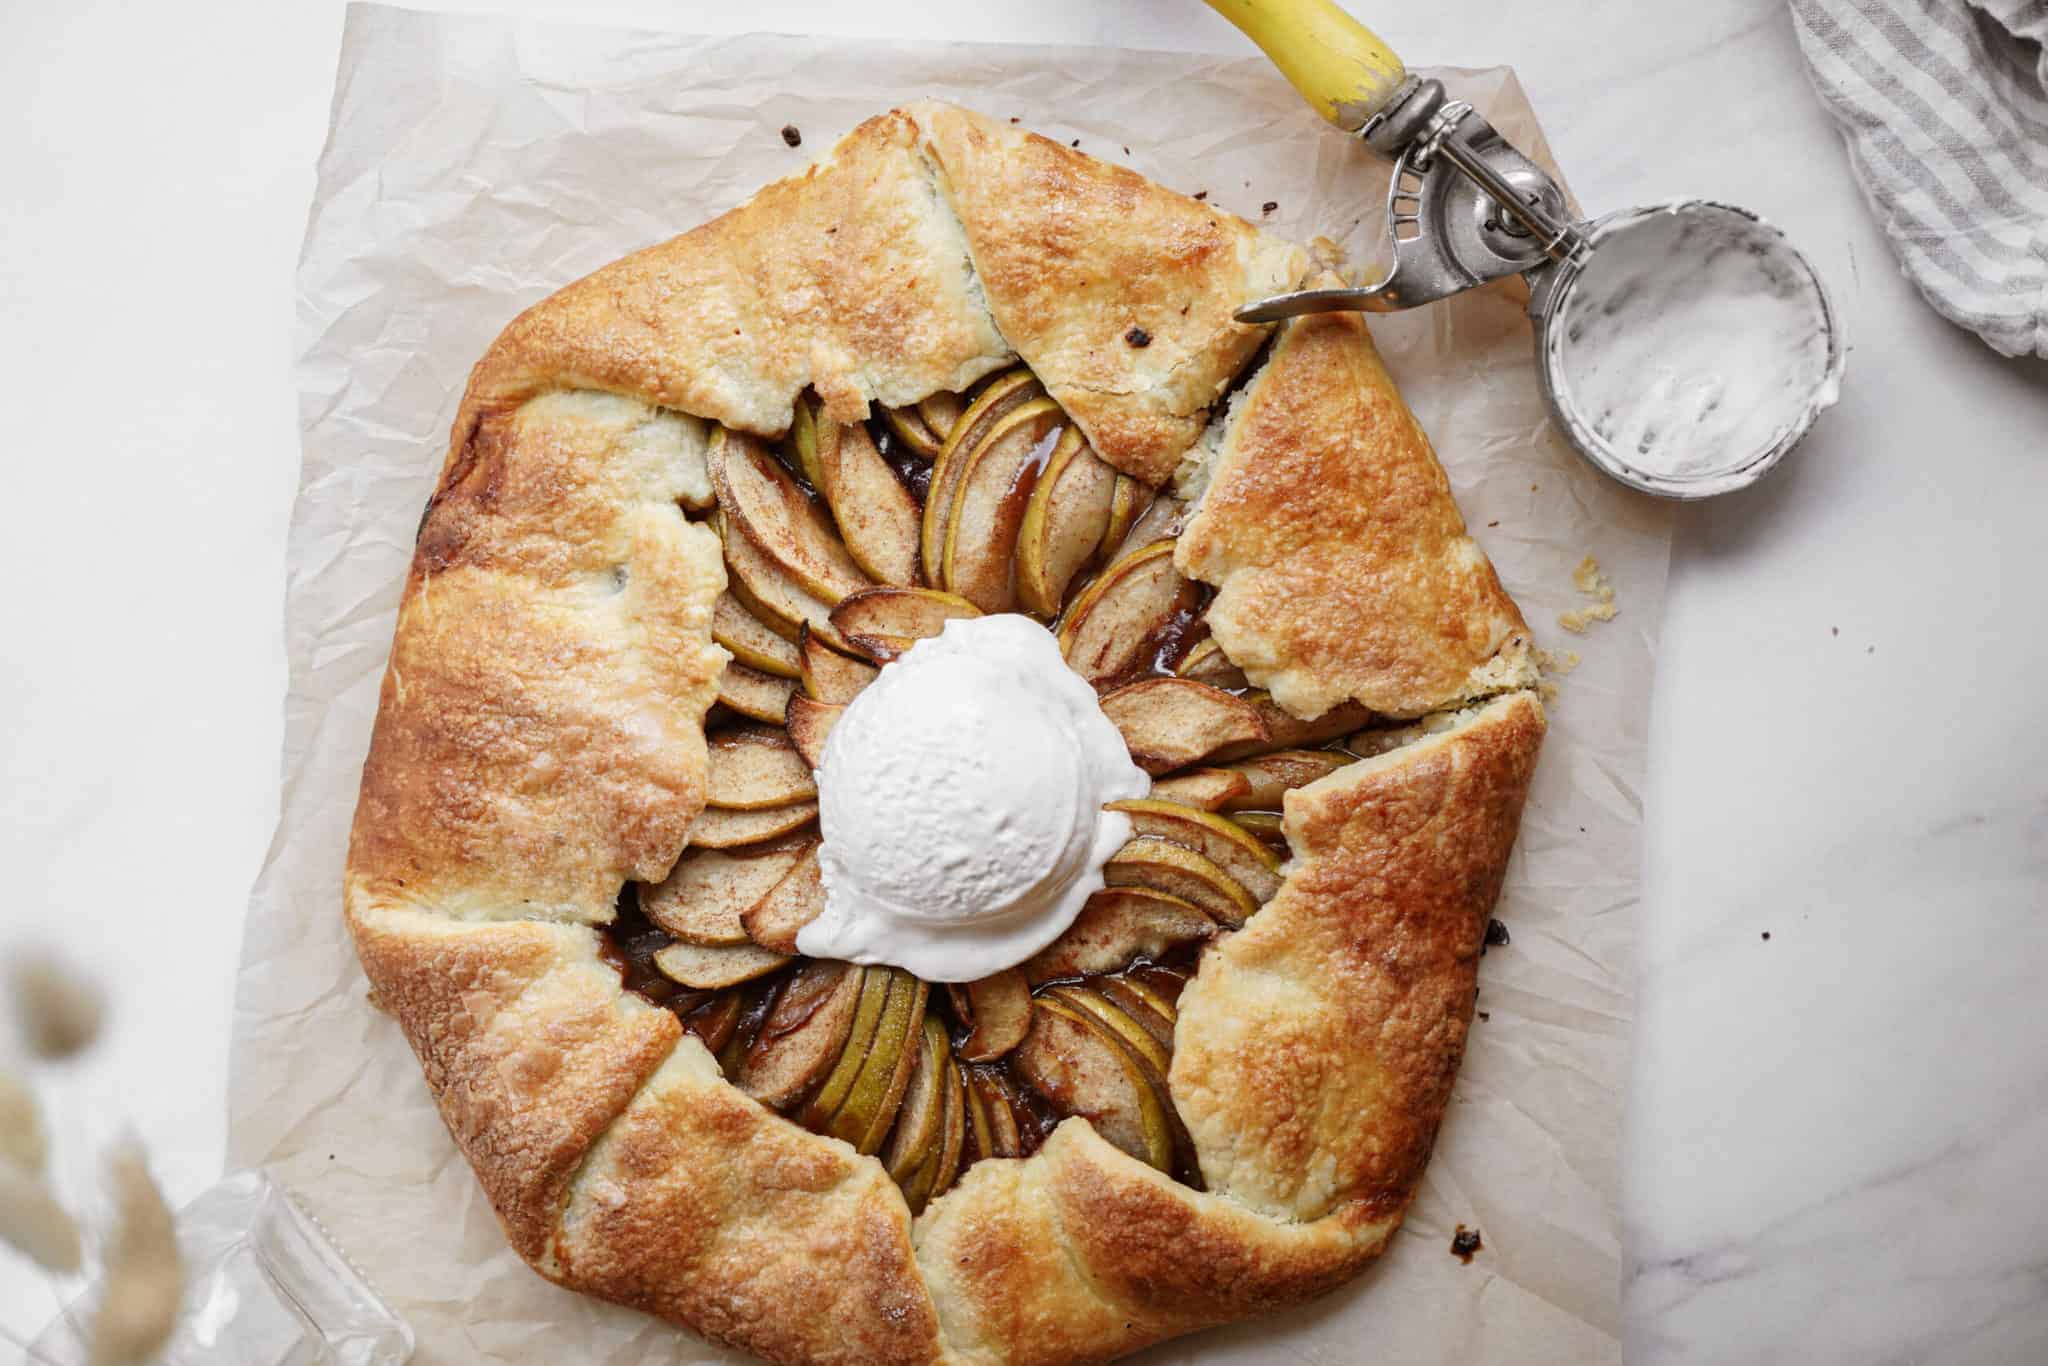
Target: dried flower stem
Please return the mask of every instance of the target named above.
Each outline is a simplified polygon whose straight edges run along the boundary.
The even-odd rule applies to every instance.
[[[176,1239],[173,1217],[150,1173],[141,1146],[132,1140],[115,1150],[108,1169],[117,1216],[105,1256],[104,1296],[92,1322],[90,1346],[93,1366],[134,1366],[155,1356],[177,1324],[183,1293],[184,1271]]]
[[[48,1270],[69,1274],[79,1271],[83,1257],[78,1225],[39,1178],[8,1163],[0,1164],[0,1241],[6,1242]]]

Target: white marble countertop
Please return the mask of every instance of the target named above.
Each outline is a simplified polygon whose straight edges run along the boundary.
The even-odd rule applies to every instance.
[[[1583,203],[1604,209],[1689,191],[1750,205],[1787,227],[1831,281],[1853,345],[1844,404],[1764,487],[1681,514],[1655,708],[1643,956],[1625,1210],[1630,1361],[2025,1362],[2048,1360],[2048,1044],[2033,1004],[2048,963],[2048,736],[2028,687],[2048,672],[2048,363],[2003,361],[1919,303],[1857,199],[1839,143],[1809,91],[1781,0],[1555,6],[1446,0],[1366,14],[1416,63],[1515,64]],[[120,1005],[110,1046],[60,1086],[59,1128],[104,1139],[128,1122],[148,1136],[173,1198],[191,1196],[220,1173],[230,996],[243,904],[275,814],[283,541],[296,464],[292,274],[325,120],[342,10],[339,1],[197,0],[174,7],[73,0],[11,9],[0,55],[0,242],[0,432],[4,432],[0,690],[0,864],[15,889],[0,916],[4,937],[55,932],[102,965]],[[745,6],[449,0],[448,8],[514,10],[645,25],[1244,50],[1236,34],[1191,0],[1034,0],[1026,6],[763,0]],[[0,1327],[25,1333],[51,1312],[44,1287],[0,1272]]]

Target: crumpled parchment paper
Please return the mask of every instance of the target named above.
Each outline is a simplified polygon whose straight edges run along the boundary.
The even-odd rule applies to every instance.
[[[440,1122],[396,1025],[372,1009],[339,913],[345,841],[415,527],[469,366],[520,308],[629,250],[687,229],[805,163],[864,117],[909,98],[935,95],[1031,126],[1299,238],[1328,235],[1367,259],[1381,220],[1385,165],[1314,119],[1264,61],[1086,49],[687,36],[519,23],[356,5],[348,15],[332,118],[300,270],[303,472],[290,534],[287,630],[290,665],[281,819],[252,897],[233,1028],[231,1162],[266,1166],[298,1193],[417,1329],[421,1362],[699,1362],[732,1358],[660,1323],[552,1288],[518,1262]],[[1471,1045],[1419,1199],[1389,1253],[1362,1279],[1306,1309],[1154,1348],[1151,1360],[1455,1363],[1619,1360],[1618,1145],[1629,1026],[1647,711],[1670,540],[1667,509],[1605,482],[1550,431],[1537,391],[1526,319],[1512,283],[1372,324],[1392,368],[1444,459],[1466,515],[1544,644],[1585,656],[1563,686],[1499,912],[1513,939],[1487,955]],[[1512,72],[1438,72],[1522,147],[1547,160],[1541,133]],[[1562,634],[1555,617],[1580,602],[1569,575],[1592,552],[1619,589],[1620,616],[1582,639]],[[1447,1250],[1455,1224],[1482,1229],[1485,1248],[1466,1266]]]

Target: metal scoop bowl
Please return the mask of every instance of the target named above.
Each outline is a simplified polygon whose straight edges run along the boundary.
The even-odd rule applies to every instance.
[[[1395,162],[1385,210],[1394,259],[1370,287],[1303,290],[1262,300],[1238,311],[1239,321],[1265,323],[1313,312],[1407,310],[1514,274],[1526,277],[1545,402],[1559,431],[1594,467],[1636,489],[1670,498],[1699,499],[1753,484],[1795,447],[1838,393],[1844,353],[1840,323],[1817,272],[1783,234],[1746,210],[1697,199],[1576,221],[1558,184],[1466,104],[1449,98],[1441,83],[1414,77],[1377,37],[1328,0],[1207,0],[1263,48],[1319,114]],[[1742,330],[1717,356],[1684,326],[1689,316]],[[1638,264],[1647,222],[1669,242],[1652,269]],[[1783,346],[1781,357],[1759,353],[1765,342]]]

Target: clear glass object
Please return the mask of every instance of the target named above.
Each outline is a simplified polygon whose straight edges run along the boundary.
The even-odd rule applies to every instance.
[[[392,1366],[410,1359],[415,1343],[411,1332],[313,1218],[300,1209],[284,1189],[259,1170],[231,1175],[180,1210],[175,1225],[188,1276],[182,1318],[159,1363],[169,1366]],[[85,1337],[99,1288],[94,1285],[48,1325],[34,1343],[32,1360],[67,1366],[85,1366],[91,1357]]]

